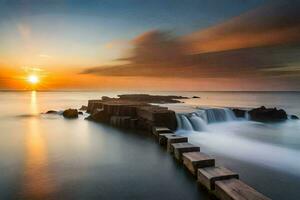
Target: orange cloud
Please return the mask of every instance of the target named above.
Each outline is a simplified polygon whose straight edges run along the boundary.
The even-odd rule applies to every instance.
[[[82,74],[95,74],[101,76],[112,76],[125,77],[130,76],[153,77],[210,78],[232,78],[237,76],[247,78],[257,78],[271,76],[279,76],[277,71],[275,74],[272,70],[278,67],[282,68],[287,66],[291,63],[300,63],[300,60],[298,55],[300,43],[300,12],[300,3],[293,1],[288,3],[284,2],[264,6],[205,30],[201,30],[189,35],[181,37],[173,37],[170,33],[154,30],[146,32],[136,37],[132,42],[134,46],[130,57],[124,58],[129,64],[120,65],[92,67],[82,71]],[[298,77],[299,73],[288,71],[289,75]]]
[[[183,39],[187,44],[186,50],[190,53],[197,53],[228,50],[235,49],[276,45],[291,43],[300,43],[300,11],[299,13],[300,5],[299,1],[282,1],[279,3],[269,4],[243,14],[225,22],[207,29],[198,31],[187,36]]]

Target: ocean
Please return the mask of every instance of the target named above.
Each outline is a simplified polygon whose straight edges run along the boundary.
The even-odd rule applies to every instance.
[[[49,110],[62,110],[68,108],[77,108],[87,104],[88,99],[96,99],[102,96],[109,96],[114,97],[118,94],[142,92],[29,92],[0,92],[0,171],[0,199],[160,199],[164,198],[173,199],[209,199],[206,193],[198,187],[194,178],[182,167],[176,163],[170,155],[156,144],[152,138],[137,134],[132,131],[119,130],[109,126],[84,120],[85,115],[75,120],[65,120],[62,116],[40,114]],[[184,103],[164,105],[176,111],[181,124],[176,133],[188,136],[190,142],[200,146],[202,151],[216,158],[217,164],[227,167],[240,174],[240,179],[264,194],[274,199],[300,199],[300,194],[298,190],[300,183],[300,120],[290,120],[280,123],[261,123],[232,117],[227,107],[251,108],[260,106],[284,108],[288,114],[300,115],[300,93],[296,92],[143,92],[153,94],[164,94],[201,97],[184,100]],[[211,112],[214,118],[204,120],[194,113]],[[212,112],[211,108],[218,108],[218,113]]]

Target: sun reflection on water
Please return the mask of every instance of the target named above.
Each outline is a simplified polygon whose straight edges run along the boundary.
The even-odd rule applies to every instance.
[[[23,186],[22,191],[22,198],[29,199],[45,199],[51,195],[54,191],[54,184],[49,172],[49,167],[47,155],[47,148],[44,137],[43,132],[40,126],[40,122],[38,118],[31,118],[28,122],[27,132],[25,139],[26,150],[25,155],[24,178]],[[32,113],[37,113],[38,111],[36,92],[32,90],[31,95],[31,101],[30,108]]]

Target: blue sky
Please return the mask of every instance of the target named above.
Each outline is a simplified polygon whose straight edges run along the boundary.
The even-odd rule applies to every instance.
[[[131,0],[122,0],[116,1],[106,0],[87,0],[89,1],[71,0],[0,0],[0,41],[2,45],[0,48],[0,60],[9,57],[26,57],[29,61],[25,60],[14,65],[36,65],[40,66],[45,65],[43,62],[34,58],[37,55],[43,55],[56,56],[58,60],[52,64],[73,66],[94,65],[98,65],[105,64],[119,57],[124,54],[122,47],[112,49],[108,52],[104,47],[108,44],[116,41],[131,40],[138,35],[150,30],[157,29],[171,31],[175,35],[181,35],[216,24],[265,3],[265,0],[228,0],[224,1],[212,0],[185,1],[181,0],[168,0],[164,1],[156,0],[149,1]],[[80,57],[82,58],[75,63],[72,63],[72,57]],[[18,56],[24,52],[29,52],[25,55]],[[28,38],[23,37],[27,32]],[[64,59],[60,58],[65,53]]]
[[[214,89],[218,83],[230,82],[226,90],[236,87],[237,83],[245,80],[232,80],[238,74],[242,77],[247,78],[247,84],[242,87],[251,90],[251,84],[258,83],[255,88],[265,85],[267,89],[275,87],[282,90],[299,89],[295,85],[299,79],[299,60],[297,54],[299,46],[299,37],[296,33],[300,26],[298,10],[300,6],[299,1],[293,0],[155,0],[148,1],[138,0],[5,0],[0,0],[0,69],[16,74],[24,69],[37,68],[50,74],[63,77],[72,74],[82,81],[79,76],[91,76],[117,77],[119,82],[122,76],[131,77],[135,76],[146,77],[153,80],[158,77],[162,78],[164,74],[182,79],[192,78],[190,86],[199,85],[206,78],[205,85],[210,86],[207,90]],[[273,46],[271,55],[265,46]],[[8,75],[0,73],[0,88],[2,78]],[[282,48],[279,45],[291,45],[295,45]],[[152,63],[157,59],[163,63]],[[230,51],[225,54],[220,54],[221,51]],[[166,85],[172,85],[171,81]],[[242,48],[246,50],[237,51]],[[142,53],[147,52],[148,56]],[[247,62],[242,61],[247,58]]]

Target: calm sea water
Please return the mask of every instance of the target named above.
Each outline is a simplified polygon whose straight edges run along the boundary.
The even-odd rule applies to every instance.
[[[150,138],[136,134],[115,129],[104,125],[86,121],[83,116],[76,120],[64,120],[61,116],[51,115],[41,115],[40,113],[51,109],[60,110],[71,107],[76,108],[86,104],[88,99],[99,98],[104,95],[115,96],[123,92],[0,92],[0,199],[160,199],[164,198],[173,199],[208,199],[205,192],[199,190],[194,179],[161,148]],[[300,199],[300,194],[298,190],[300,183],[300,121],[288,121],[284,123],[266,124],[242,120],[208,125],[206,130],[201,132],[179,131],[177,133],[187,135],[192,143],[201,146],[201,150],[217,158],[218,164],[223,165],[239,173],[242,180],[274,199]],[[227,92],[156,92],[156,94],[171,94],[191,96],[198,95],[201,99],[189,99],[182,104],[166,105],[179,112],[188,112],[194,110],[198,106],[238,107],[275,106],[286,109],[288,113],[300,116],[300,93],[272,92],[267,93]]]

